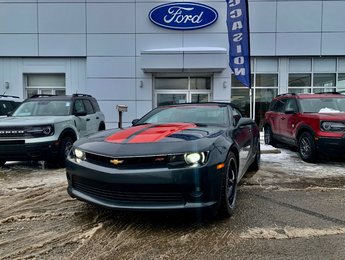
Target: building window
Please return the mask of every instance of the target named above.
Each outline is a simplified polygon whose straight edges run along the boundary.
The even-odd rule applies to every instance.
[[[55,74],[49,73],[45,74],[25,74],[24,77],[25,87],[25,91],[26,97],[30,97],[36,94],[46,94],[61,95],[65,95],[66,91],[65,82],[65,74],[59,73]]]
[[[329,92],[333,92],[339,89],[345,88],[345,73],[343,64],[344,62],[342,58],[290,58],[289,61],[288,88],[288,91],[292,93],[312,93]]]
[[[155,98],[155,106],[169,105],[190,102],[197,103],[202,102],[206,102],[210,101],[211,95],[212,81],[212,77],[198,77],[192,76],[178,77],[170,77],[158,77],[154,78]]]
[[[249,89],[241,84],[236,78],[234,74],[232,74],[231,79],[231,102],[238,106],[241,110],[244,116],[248,117],[254,115],[255,120],[259,127],[263,126],[264,115],[267,110],[272,99],[274,97],[278,94],[279,78],[279,65],[278,58],[254,58],[251,62],[251,71],[252,73],[251,78],[253,93],[253,106],[250,105]]]

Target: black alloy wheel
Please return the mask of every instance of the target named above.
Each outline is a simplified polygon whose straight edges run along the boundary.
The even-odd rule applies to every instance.
[[[271,127],[268,125],[267,124],[264,128],[264,141],[266,145],[273,145],[271,146],[275,145],[275,141],[273,137],[273,133]]]
[[[65,165],[65,161],[73,145],[73,141],[74,142],[72,138],[68,136],[65,136],[61,141],[59,149],[59,160],[58,162],[60,166],[64,167]]]
[[[237,194],[237,179],[238,169],[237,165],[236,158],[233,152],[230,152],[229,154],[227,166],[227,170],[224,175],[223,177],[221,193],[221,199],[218,211],[219,216],[224,217],[229,217],[234,213]]]
[[[298,148],[301,159],[307,162],[315,162],[317,158],[317,154],[316,147],[312,134],[308,132],[305,132],[300,135],[298,143]]]

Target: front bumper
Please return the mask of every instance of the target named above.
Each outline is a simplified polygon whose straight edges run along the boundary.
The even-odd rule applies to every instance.
[[[320,153],[326,155],[340,156],[341,157],[345,156],[345,137],[341,138],[340,138],[320,137],[319,138],[316,143],[317,144],[317,148]]]
[[[219,201],[222,177],[224,169],[217,170],[215,165],[198,167],[188,167],[176,169],[163,168],[141,169],[134,169],[122,170],[100,166],[84,161],[77,163],[69,157],[66,163],[66,171],[68,183],[67,190],[70,196],[86,202],[111,209],[132,210],[182,210],[207,208],[216,206]]]
[[[7,161],[35,160],[43,160],[47,159],[52,158],[58,154],[58,141],[54,141],[34,143],[27,143],[23,140],[19,140],[9,141],[0,141],[0,160]]]

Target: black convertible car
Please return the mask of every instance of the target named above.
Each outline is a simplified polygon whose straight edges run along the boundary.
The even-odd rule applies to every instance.
[[[234,212],[237,190],[237,184],[248,168],[255,170],[259,169],[260,157],[259,129],[252,119],[242,117],[240,111],[230,103],[199,103],[166,106],[156,108],[140,119],[133,121],[133,126],[123,129],[116,129],[104,131],[76,141],[66,162],[66,168],[68,183],[68,192],[70,196],[86,202],[113,209],[130,210],[169,210],[192,209],[228,217]]]

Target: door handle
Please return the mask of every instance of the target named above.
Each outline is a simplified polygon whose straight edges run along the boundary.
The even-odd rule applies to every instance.
[[[99,117],[96,117],[96,119],[99,119]]]
[[[87,120],[86,118],[86,121],[90,121],[89,117]]]

